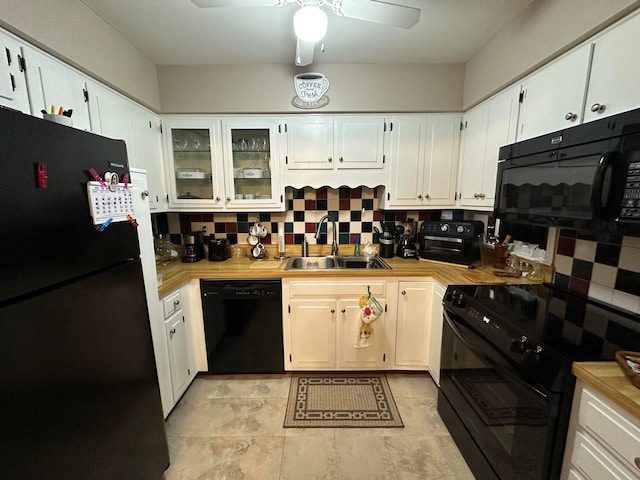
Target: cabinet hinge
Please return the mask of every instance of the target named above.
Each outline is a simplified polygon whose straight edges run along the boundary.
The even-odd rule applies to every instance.
[[[291,313],[291,308],[289,304],[288,307],[288,313]]]
[[[465,122],[464,124],[461,120],[460,125],[460,131],[462,131],[465,127]]]
[[[16,87],[15,78],[13,74],[10,74],[10,78],[12,87],[12,91],[15,91],[16,89]]]
[[[383,362],[386,362],[386,353],[384,353],[383,356]]]
[[[283,203],[283,199],[284,201],[283,196],[281,193],[280,198],[280,203]]]
[[[25,72],[27,71],[26,62],[25,58],[23,56],[19,55],[18,54],[18,59],[19,69],[21,72]]]
[[[383,122],[383,131],[386,132],[387,130],[387,122],[385,122],[387,121]]]
[[[147,122],[149,123],[149,127],[151,130],[152,126],[152,122],[151,121]]]
[[[390,122],[390,126],[389,131],[391,132],[393,129],[393,122]]]
[[[293,355],[289,354],[289,361],[292,362],[292,356]]]
[[[519,98],[519,103],[523,103],[525,94],[525,93],[524,89],[521,93],[520,91]]]
[[[388,312],[388,306],[389,305],[385,304],[384,311],[387,312]]]
[[[89,95],[87,89],[83,89],[83,94],[85,102],[85,103],[89,102]]]
[[[282,133],[282,129],[280,123],[278,126],[278,133]]]
[[[183,324],[185,322],[185,318],[183,315],[182,318]]]
[[[288,155],[285,155],[285,164],[288,165]]]
[[[190,369],[187,369],[188,375],[190,375]]]
[[[387,192],[387,200],[390,201],[390,192]]]
[[[386,158],[385,154],[383,154],[382,159],[382,163],[385,164],[386,162]]]
[[[162,135],[163,131],[163,127],[161,122],[160,124],[160,132]]]
[[[10,66],[12,62],[12,58],[10,50],[8,47],[5,47],[5,51],[7,60],[7,64]]]

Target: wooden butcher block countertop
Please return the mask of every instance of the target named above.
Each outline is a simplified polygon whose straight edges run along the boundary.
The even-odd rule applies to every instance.
[[[619,366],[616,362],[575,362],[572,367],[572,373],[588,385],[592,387],[614,403],[639,419],[640,419],[640,389],[634,386],[629,379],[627,379]]]
[[[193,263],[174,262],[157,268],[163,276],[159,291],[160,299],[193,279],[230,279],[313,278],[332,277],[336,278],[415,277],[429,277],[444,285],[454,284],[531,283],[525,279],[497,277],[493,273],[493,269],[489,267],[471,269],[467,267],[449,263],[395,257],[383,259],[392,269],[371,269],[305,270],[284,270],[288,260],[274,260],[273,255],[263,260],[254,260],[247,256],[240,258],[231,258],[221,262],[211,262],[206,259]],[[340,246],[340,255],[348,255],[354,248]],[[311,250],[310,255],[324,255],[324,252]],[[291,256],[299,256],[298,252]]]

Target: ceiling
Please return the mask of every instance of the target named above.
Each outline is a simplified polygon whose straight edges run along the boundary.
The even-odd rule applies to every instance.
[[[294,4],[278,7],[240,7],[198,8],[188,0],[80,0],[116,29],[146,56],[158,65],[223,64],[293,64],[296,44],[292,24],[292,17],[298,7]],[[329,20],[324,53],[316,46],[315,63],[464,63],[535,0],[386,0],[422,9],[420,21],[410,30],[336,16],[325,6]]]

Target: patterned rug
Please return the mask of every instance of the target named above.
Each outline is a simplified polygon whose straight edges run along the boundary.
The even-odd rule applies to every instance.
[[[349,374],[331,373],[322,374],[299,374],[292,377],[286,413],[283,427],[288,428],[306,428],[321,427],[330,428],[353,427],[361,428],[384,427],[404,427],[385,375],[376,373]]]

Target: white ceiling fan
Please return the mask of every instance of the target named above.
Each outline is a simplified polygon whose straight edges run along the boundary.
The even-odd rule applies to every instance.
[[[308,65],[312,63],[316,43],[324,38],[327,26],[327,17],[322,7],[329,7],[333,13],[337,15],[369,22],[394,26],[409,29],[417,23],[420,17],[420,9],[384,0],[191,0],[192,3],[201,8],[283,6],[288,4],[297,3],[300,7],[293,19],[297,39],[295,65],[300,66]]]

